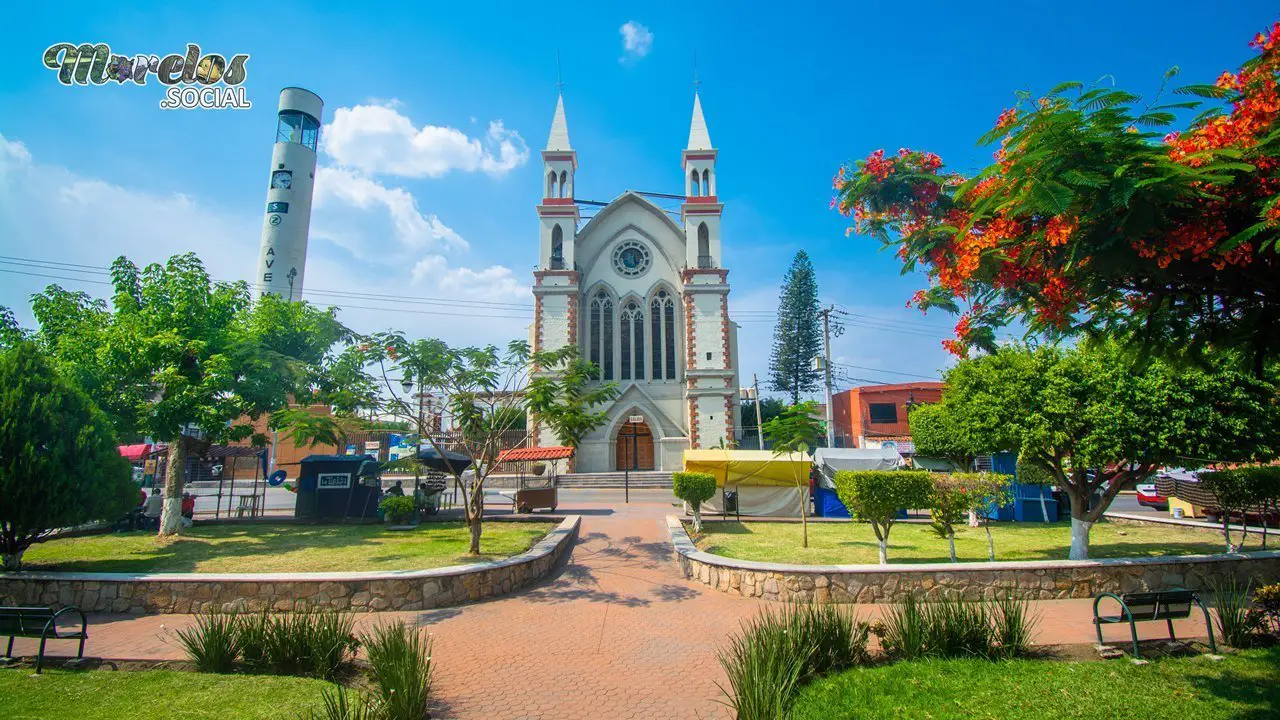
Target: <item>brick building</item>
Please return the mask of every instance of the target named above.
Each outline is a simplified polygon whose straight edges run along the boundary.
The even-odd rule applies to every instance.
[[[913,454],[907,415],[910,405],[939,402],[945,385],[940,382],[913,382],[907,383],[855,387],[832,396],[832,409],[837,445],[844,447],[877,448],[890,441],[903,454]]]

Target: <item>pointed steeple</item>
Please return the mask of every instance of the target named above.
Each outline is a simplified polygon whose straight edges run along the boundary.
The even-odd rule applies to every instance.
[[[570,143],[564,109],[563,97],[561,93],[558,97],[557,104],[546,148],[549,151],[572,151]]]
[[[695,97],[691,124],[687,148],[689,150],[713,150],[706,123],[701,106],[698,94],[695,90]]]

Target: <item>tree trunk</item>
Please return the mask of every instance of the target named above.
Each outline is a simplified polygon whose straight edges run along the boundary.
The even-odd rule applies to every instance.
[[[879,563],[882,564],[887,564],[887,539],[881,539],[878,543]]]
[[[480,552],[481,524],[481,518],[477,515],[469,520],[468,524],[470,533],[470,538],[469,553],[477,556]]]
[[[696,533],[700,534],[702,529],[700,509],[700,503],[693,503],[692,506],[693,526]]]
[[[169,443],[168,448],[164,498],[158,535],[165,536],[178,534],[182,518],[181,511],[186,453],[188,439],[183,435],[179,435],[175,440]]]
[[[955,544],[955,536],[954,529],[951,529],[948,535],[949,547],[950,561],[954,563],[958,562]]]
[[[1222,523],[1223,533],[1226,546],[1226,551],[1229,555],[1235,552],[1234,547],[1231,541],[1231,537],[1229,525],[1229,513],[1224,509],[1220,508]]]
[[[1093,523],[1076,517],[1073,508],[1073,515],[1071,519],[1071,543],[1069,555],[1070,560],[1085,560],[1089,558],[1089,533]]]
[[[808,546],[807,522],[808,498],[808,491],[807,488],[802,491],[802,506],[801,510],[802,518],[802,547],[807,548]]]
[[[1042,487],[1039,493],[1039,499],[1042,511],[1042,519],[1045,525],[1050,523],[1050,521],[1047,512],[1047,502]]]
[[[968,518],[967,522],[969,527],[975,528],[979,526],[979,522],[977,517],[977,513],[973,510],[968,511]]]
[[[989,561],[994,562],[995,558],[994,545],[992,535],[990,529],[989,521],[984,521],[983,526],[985,530],[989,548]]]
[[[7,552],[3,553],[3,569],[10,572],[20,570],[21,566],[21,560],[25,551],[25,547],[12,553]]]

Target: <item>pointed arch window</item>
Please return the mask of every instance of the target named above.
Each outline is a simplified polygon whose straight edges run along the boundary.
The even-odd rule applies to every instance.
[[[700,187],[700,182],[698,173],[696,169],[691,171],[690,178],[690,196],[701,196]]]
[[[621,355],[620,360],[620,380],[641,380],[645,378],[644,334],[643,310],[640,304],[629,300],[621,311],[619,317]]]
[[[709,268],[714,267],[709,246],[709,231],[705,221],[699,224],[697,232],[698,264],[698,268]]]
[[[702,176],[703,182],[702,184],[703,188],[703,194],[709,196],[713,194],[711,190],[710,175],[709,169],[704,169]]]
[[[559,184],[559,197],[563,198],[568,196],[566,195],[567,183],[567,171],[561,171],[560,175]]]
[[[544,197],[548,198],[552,198],[556,197],[556,174],[553,170],[548,173],[546,189]]]
[[[564,269],[563,242],[563,233],[560,225],[558,224],[553,227],[551,241],[551,255],[550,257],[552,269]]]
[[[604,290],[599,290],[590,303],[590,325],[588,337],[588,352],[590,360],[599,368],[601,380],[614,380],[614,330],[614,305],[612,300]]]
[[[653,297],[650,303],[650,333],[652,376],[653,380],[676,380],[676,352],[675,307],[674,297],[664,289],[660,289]]]

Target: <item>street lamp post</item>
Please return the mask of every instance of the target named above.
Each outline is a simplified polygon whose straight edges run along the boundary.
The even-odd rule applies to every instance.
[[[637,456],[637,438],[636,427],[645,421],[643,415],[632,415],[628,417],[627,425],[630,431],[629,436],[631,440],[631,448],[629,460],[624,466],[624,502],[629,504],[629,473],[633,465],[638,469]]]

